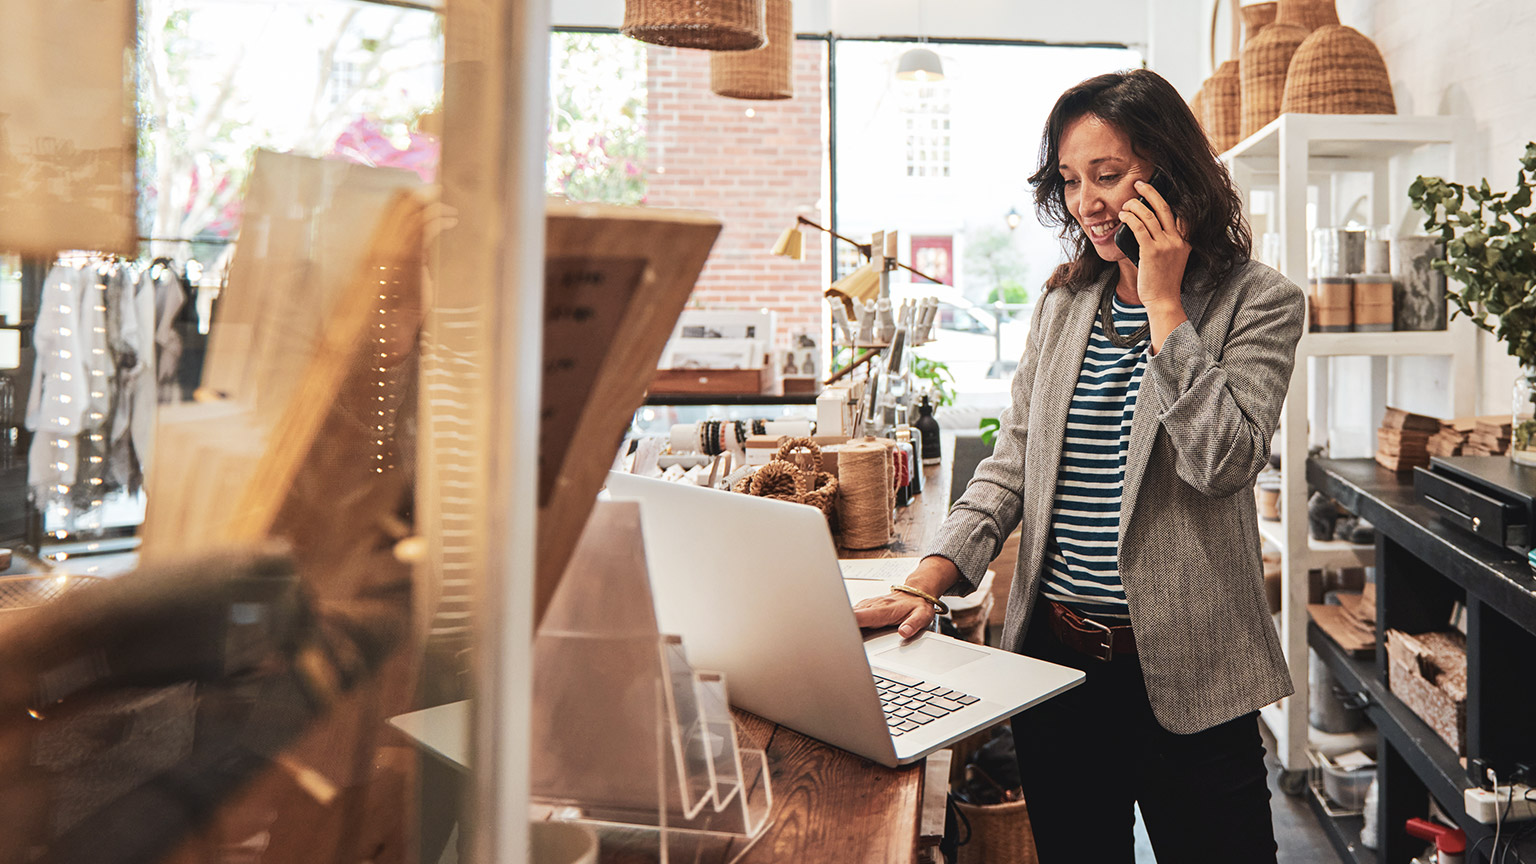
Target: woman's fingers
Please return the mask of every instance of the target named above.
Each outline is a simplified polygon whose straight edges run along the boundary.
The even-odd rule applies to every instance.
[[[1139,242],[1144,243],[1151,241],[1155,242],[1162,234],[1162,227],[1155,212],[1140,200],[1132,199],[1125,204],[1120,213],[1119,217],[1123,223],[1129,225],[1137,236]]]
[[[894,593],[862,601],[853,608],[858,627],[865,629],[877,629],[899,625],[899,631],[903,637],[908,637],[926,627],[932,619],[934,613],[931,605],[920,598]]]
[[[898,633],[904,638],[910,638],[928,627],[935,616],[934,608],[925,602],[922,606],[913,610],[902,622],[898,628]]]
[[[1160,227],[1172,230],[1176,223],[1171,208],[1158,190],[1148,181],[1137,181],[1135,185],[1137,190],[1142,196],[1155,214]]]

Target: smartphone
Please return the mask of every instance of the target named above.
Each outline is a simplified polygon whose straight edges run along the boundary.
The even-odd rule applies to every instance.
[[[1139,266],[1140,249],[1137,239],[1132,229],[1128,225],[1122,224],[1117,229],[1114,239],[1115,245],[1135,264]],[[1156,169],[1149,182],[1172,208],[1175,203],[1175,189],[1171,181],[1161,169]],[[1148,203],[1144,196],[1138,196],[1143,205]]]

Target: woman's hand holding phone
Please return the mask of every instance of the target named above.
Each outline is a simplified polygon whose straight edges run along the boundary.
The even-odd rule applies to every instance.
[[[1140,300],[1152,315],[1158,305],[1179,304],[1182,282],[1191,248],[1184,236],[1184,224],[1174,214],[1162,191],[1157,188],[1160,172],[1154,175],[1153,182],[1136,181],[1136,190],[1143,197],[1127,202],[1119,215],[1123,230],[1130,229],[1139,248],[1139,259],[1136,286]]]

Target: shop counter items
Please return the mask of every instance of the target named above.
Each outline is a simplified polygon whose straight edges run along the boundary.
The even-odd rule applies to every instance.
[[[1081,671],[927,632],[905,641],[891,629],[863,638],[851,611],[832,539],[820,512],[799,505],[613,473],[607,483],[614,498],[640,500],[646,557],[662,631],[681,634],[696,665],[726,673],[734,705],[886,766],[906,764],[1081,683]],[[895,696],[903,684],[916,688],[916,696]]]

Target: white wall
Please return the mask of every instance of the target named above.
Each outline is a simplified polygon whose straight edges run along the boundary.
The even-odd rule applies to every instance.
[[[1496,188],[1509,188],[1526,143],[1536,138],[1536,53],[1530,45],[1536,34],[1536,4],[1528,0],[1461,0],[1457,3],[1403,2],[1399,0],[1336,0],[1342,23],[1355,27],[1375,41],[1386,62],[1400,113],[1466,116],[1476,129],[1476,140],[1469,177],[1452,178],[1468,182],[1486,176]],[[1490,414],[1508,411],[1516,366],[1500,342],[1480,333],[1481,381],[1478,411]]]
[[[1100,43],[1123,44],[1141,51],[1153,67],[1183,92],[1192,95],[1203,77],[1199,19],[1207,11],[1206,0],[1099,0],[1091,4],[1037,0],[795,0],[794,23],[796,33],[833,33],[842,38],[865,38],[885,36],[1043,41],[1050,43]],[[618,28],[623,20],[624,0],[553,0],[555,26]]]

